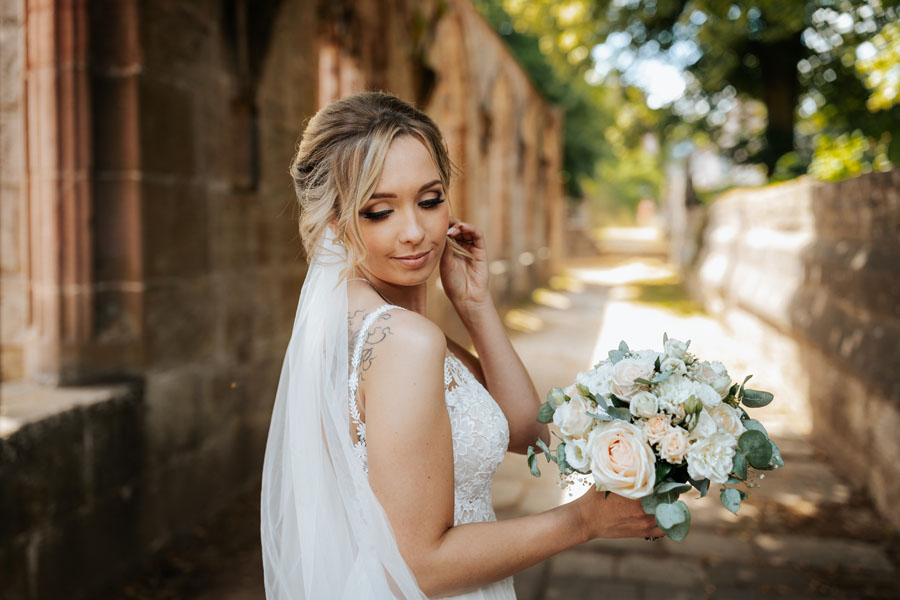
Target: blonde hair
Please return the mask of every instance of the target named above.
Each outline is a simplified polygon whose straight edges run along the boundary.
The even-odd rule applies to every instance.
[[[420,140],[430,152],[446,194],[449,190],[450,177],[456,172],[439,129],[430,117],[400,99],[382,92],[363,92],[334,101],[321,109],[308,121],[290,168],[300,208],[299,231],[307,258],[311,258],[327,226],[335,227],[336,240],[346,248],[350,262],[344,277],[369,256],[359,229],[359,210],[375,192],[391,142],[400,135],[411,135]],[[453,252],[471,259],[472,255],[448,237]]]

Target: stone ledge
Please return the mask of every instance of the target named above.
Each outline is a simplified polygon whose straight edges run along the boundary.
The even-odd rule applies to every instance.
[[[56,387],[24,382],[0,383],[0,440],[11,438],[22,428],[46,419],[52,418],[74,409],[87,407],[119,398],[131,397],[135,392],[133,383],[125,383],[72,387]]]

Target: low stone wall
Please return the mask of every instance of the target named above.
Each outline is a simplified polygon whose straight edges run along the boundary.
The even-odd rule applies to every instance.
[[[693,286],[710,310],[726,318],[733,314],[753,315],[779,344],[789,340],[797,349],[796,380],[803,381],[811,413],[813,440],[830,456],[832,464],[850,481],[866,488],[885,517],[900,530],[900,506],[894,501],[900,494],[900,303],[900,169],[836,183],[824,183],[805,178],[764,188],[731,190],[709,206],[703,247],[692,276]]]

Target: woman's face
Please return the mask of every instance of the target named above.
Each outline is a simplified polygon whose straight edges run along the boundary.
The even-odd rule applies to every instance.
[[[415,136],[403,135],[394,139],[388,151],[380,180],[372,197],[362,205],[359,215],[360,230],[368,251],[368,258],[362,265],[370,275],[385,283],[401,286],[412,286],[424,283],[439,263],[446,241],[446,235],[449,225],[449,207],[438,171],[427,148]]]

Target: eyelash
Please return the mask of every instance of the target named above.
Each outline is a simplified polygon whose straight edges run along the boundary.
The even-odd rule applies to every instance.
[[[364,218],[370,220],[380,220],[389,215],[393,211],[389,210],[384,211],[370,212],[361,212],[360,215]],[[434,198],[428,199],[420,203],[421,206],[426,209],[432,209],[445,201],[442,195],[439,195]]]

